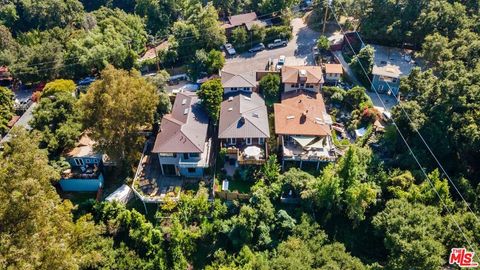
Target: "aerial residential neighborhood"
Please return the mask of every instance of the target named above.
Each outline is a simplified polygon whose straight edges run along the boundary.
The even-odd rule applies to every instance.
[[[433,1],[313,0],[211,1],[186,0],[174,1],[144,0],[106,1],[66,0],[4,0],[0,6],[0,269],[123,269],[230,270],[365,269],[378,270],[479,268],[480,212],[480,6],[474,1],[444,0]]]

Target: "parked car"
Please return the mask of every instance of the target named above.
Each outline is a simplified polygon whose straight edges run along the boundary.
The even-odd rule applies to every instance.
[[[266,48],[265,47],[263,43],[258,43],[258,44],[254,46],[250,49],[249,50],[250,53],[261,51],[262,51]]]
[[[287,41],[285,41],[287,40],[277,39],[275,40],[271,43],[270,43],[266,46],[270,49],[272,49],[277,47],[284,46],[284,47],[287,46]]]
[[[232,45],[233,44],[228,43],[224,45],[224,47],[226,51],[228,54],[228,55],[232,56],[236,54],[236,51]]]
[[[80,86],[87,86],[94,82],[96,79],[93,77],[86,77],[78,81],[77,85]]]
[[[276,66],[276,70],[279,70],[284,66],[286,58],[285,55],[281,55],[279,58],[279,59]]]

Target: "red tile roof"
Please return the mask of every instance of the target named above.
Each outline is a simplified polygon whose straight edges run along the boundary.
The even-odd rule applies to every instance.
[[[322,95],[319,93],[314,93],[306,91],[283,93],[281,103],[274,104],[275,122],[275,133],[282,135],[294,135],[317,136],[322,136],[331,135],[330,125],[326,123],[327,117],[329,117],[326,111]]]

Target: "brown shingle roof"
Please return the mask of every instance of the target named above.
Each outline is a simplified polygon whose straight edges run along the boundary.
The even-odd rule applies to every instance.
[[[301,70],[304,70],[306,73],[306,81],[303,83],[315,84],[319,84],[324,82],[323,77],[322,68],[318,66],[284,66],[281,71],[282,83],[299,83],[300,81],[299,79]]]
[[[325,72],[331,74],[343,74],[343,68],[341,64],[325,64]]]
[[[208,122],[208,116],[202,107],[196,94],[192,92],[185,92],[177,94],[171,113],[164,116],[162,119],[160,131],[157,135],[154,147],[152,153],[202,153],[205,149],[205,141],[207,140]]]
[[[250,94],[240,94],[230,98],[222,102],[221,107],[219,126],[219,138],[270,138],[269,130],[267,109],[263,99],[256,93],[252,93]]]
[[[250,22],[257,20],[257,16],[255,12],[251,12],[249,13],[242,14],[231,16],[229,17],[229,21],[228,28],[233,27],[239,26],[244,24]]]
[[[283,135],[294,135],[317,136],[322,136],[331,135],[330,125],[325,122],[329,117],[326,111],[322,95],[319,93],[312,93],[305,91],[283,93],[281,103],[274,104],[275,122],[275,133]]]

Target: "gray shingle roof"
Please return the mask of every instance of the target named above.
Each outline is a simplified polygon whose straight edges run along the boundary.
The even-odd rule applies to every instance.
[[[223,139],[226,138],[270,138],[267,110],[263,99],[255,92],[250,94],[245,94],[243,93],[230,98],[222,102],[221,107],[219,126],[219,138]]]
[[[207,137],[209,119],[201,104],[196,94],[192,92],[184,92],[177,94],[171,113],[164,116],[161,123],[160,131],[157,135],[154,147],[152,153],[200,153],[204,152],[205,144]]]

